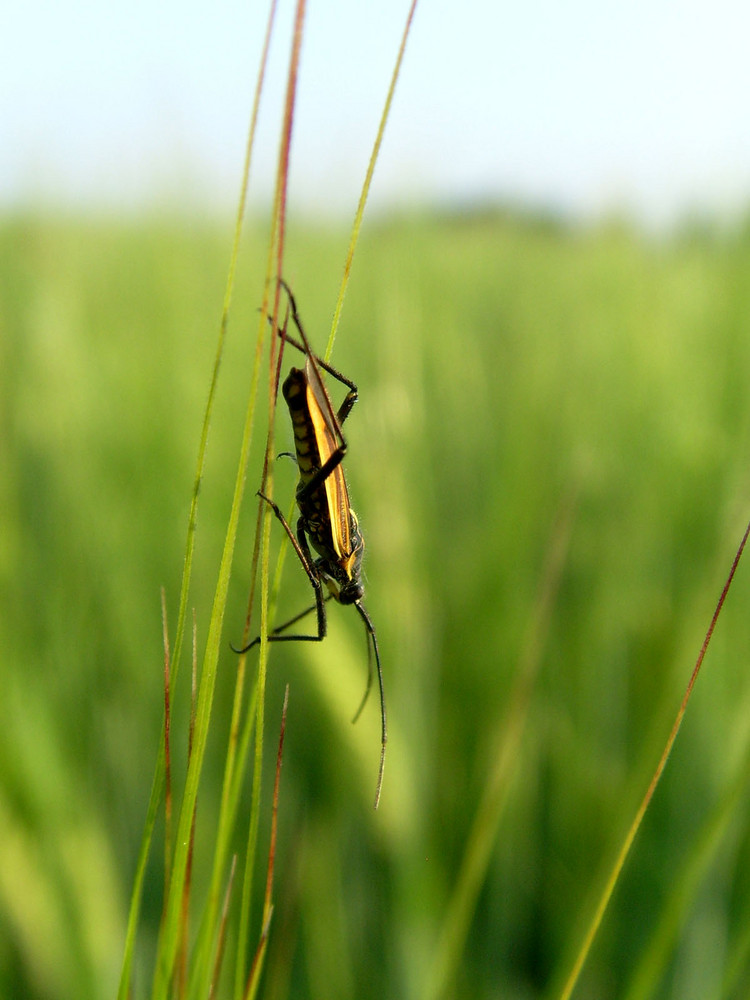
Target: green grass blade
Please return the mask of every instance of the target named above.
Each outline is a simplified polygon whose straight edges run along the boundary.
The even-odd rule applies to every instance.
[[[565,500],[554,527],[541,577],[539,590],[508,710],[498,727],[500,738],[493,758],[494,763],[472,825],[455,888],[447,907],[431,973],[424,994],[425,1000],[435,1000],[453,995],[454,981],[481,886],[485,877],[510,788],[510,783],[528,718],[534,684],[542,658],[554,605],[567,555],[572,529],[574,502],[572,495]]]
[[[324,357],[326,361],[330,361],[353,262],[354,255],[358,241],[365,207],[391,107],[417,3],[417,0],[412,0],[393,72],[363,184],[353,224],[337,301]]]
[[[645,1000],[653,995],[673,954],[674,946],[692,903],[709,866],[714,858],[745,794],[750,759],[748,755],[703,825],[683,863],[681,870],[677,871],[672,882],[671,891],[665,902],[659,922],[650,936],[647,947],[634,968],[629,984],[623,993],[623,1000]]]
[[[560,1000],[569,1000],[602,921],[613,892],[647,809],[662,775],[683,720],[693,689],[701,669],[709,644],[750,533],[750,523],[748,523],[739,545],[703,642],[677,714],[653,776],[624,840],[588,927],[572,968],[566,980],[560,995]]]
[[[260,552],[261,570],[260,605],[260,643],[255,700],[255,748],[250,816],[240,909],[234,983],[235,998],[242,996],[247,964],[247,954],[253,875],[253,864],[256,854],[259,822],[264,729],[265,694],[269,648],[269,602],[271,510],[264,504]],[[273,272],[274,253],[277,279],[283,275],[284,244],[291,141],[305,10],[305,0],[297,1],[287,81],[285,106],[277,168],[272,233],[268,248],[266,289]],[[270,354],[268,413],[269,419],[262,487],[266,496],[273,497],[274,424],[278,391],[278,370],[276,359],[280,359],[277,337],[272,337]],[[273,291],[272,329],[277,330],[281,286],[276,280]],[[261,313],[261,323],[265,327],[268,313],[265,301]]]

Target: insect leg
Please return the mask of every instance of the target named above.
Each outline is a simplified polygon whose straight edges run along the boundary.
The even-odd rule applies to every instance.
[[[259,491],[258,495],[269,505],[286,532],[315,592],[315,604],[282,625],[275,628],[268,636],[268,641],[321,641],[327,636],[327,618],[324,604],[329,597],[323,595],[322,586],[312,558],[304,531],[302,517],[298,522],[296,537],[284,515],[276,503]],[[281,633],[313,610],[317,611],[317,635],[297,634],[286,635]],[[236,653],[243,654],[260,642],[260,637],[257,637],[242,649],[232,648]]]
[[[297,495],[298,501],[303,504],[307,498],[314,495],[325,481],[344,458],[346,451],[346,446],[345,444],[334,451],[320,469],[318,469],[312,477],[299,491]]]
[[[286,330],[286,325],[279,329],[279,333],[287,342],[312,359],[315,364],[327,372],[349,390],[336,415],[339,424],[343,424],[354,405],[358,400],[358,389],[355,383],[338,370],[312,352],[298,312],[295,298],[288,285],[282,278],[278,280],[286,292],[290,303],[292,319],[299,332],[302,339],[302,343],[289,336]]]
[[[268,637],[269,641],[279,641],[280,634],[313,612],[317,610],[317,603],[315,603],[282,624],[274,628]],[[244,647],[240,649],[231,644],[229,645],[235,653],[240,654],[245,653],[260,643],[260,636],[258,636]],[[280,638],[306,639],[318,640],[318,636],[293,636]],[[324,595],[324,602],[328,601],[332,598],[332,594]]]
[[[320,588],[320,583],[301,523],[302,519],[298,523],[297,536],[293,533],[284,515],[276,503],[260,491],[256,494],[269,505],[287,534],[306,573],[313,588]]]

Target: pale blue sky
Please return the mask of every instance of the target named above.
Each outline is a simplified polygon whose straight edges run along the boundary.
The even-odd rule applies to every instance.
[[[373,190],[373,200],[381,204],[496,198],[546,204],[583,215],[620,208],[659,222],[687,209],[730,211],[750,203],[750,7],[745,0],[629,0],[531,0],[511,5],[492,0],[420,0]],[[266,8],[256,0],[97,0],[22,0],[0,18],[0,207],[21,200],[128,207],[164,198],[222,207],[234,204]],[[404,0],[309,0],[293,152],[292,199],[308,208],[352,214],[409,3]],[[266,194],[276,153],[278,112],[288,47],[292,0],[279,0],[280,11],[255,175],[256,193]]]

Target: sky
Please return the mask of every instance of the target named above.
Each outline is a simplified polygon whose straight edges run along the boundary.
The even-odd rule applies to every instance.
[[[617,211],[659,226],[689,214],[730,216],[744,212],[750,202],[750,9],[745,0],[621,0],[532,0],[511,5],[495,0],[419,0],[372,191],[372,202],[379,207],[518,202],[584,218]],[[23,0],[0,16],[0,210],[32,204],[130,209],[162,203],[223,209],[236,203],[253,91],[267,13],[266,0]],[[408,9],[408,0],[308,0],[292,154],[291,201],[309,212],[353,214]],[[292,0],[280,0],[251,185],[258,201],[271,191],[292,15]]]

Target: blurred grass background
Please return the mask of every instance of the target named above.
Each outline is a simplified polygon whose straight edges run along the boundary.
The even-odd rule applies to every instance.
[[[332,362],[359,384],[360,401],[347,424],[351,497],[366,536],[367,606],[379,632],[391,736],[380,812],[371,812],[379,749],[377,697],[351,727],[366,673],[366,647],[359,620],[345,608],[330,608],[330,637],[318,648],[274,648],[267,707],[267,764],[272,761],[284,684],[291,684],[280,807],[275,910],[263,992],[269,998],[423,997],[476,810],[493,764],[560,510],[575,493],[572,535],[501,822],[450,997],[521,998],[554,995],[668,733],[750,508],[750,238],[698,228],[651,240],[621,222],[576,229],[550,219],[490,211],[372,220],[363,233]],[[159,588],[164,585],[174,626],[196,450],[226,278],[231,231],[204,221],[153,215],[130,220],[19,215],[0,222],[0,391],[2,639],[0,761],[0,994],[33,998],[112,997],[119,975],[127,908],[160,733],[163,689]],[[741,566],[675,750],[581,979],[577,997],[741,997],[750,984],[748,772],[750,569]],[[261,293],[262,233],[250,234],[243,254],[200,506],[193,594],[201,646],[228,516]],[[340,278],[347,234],[299,223],[290,226],[286,272],[312,343],[323,350]],[[249,498],[238,548],[205,780],[199,798],[198,844],[211,840],[236,662],[227,642],[241,638],[256,509]],[[161,903],[159,848],[147,879],[135,996],[145,996]],[[311,599],[303,572],[288,557],[277,614],[282,621]],[[274,489],[284,506],[294,493],[295,467],[281,459]],[[249,468],[248,497],[260,483],[263,427]],[[183,735],[189,696],[187,670],[173,731]],[[278,450],[292,444],[285,413],[279,413]],[[194,892],[206,882],[198,850]]]

